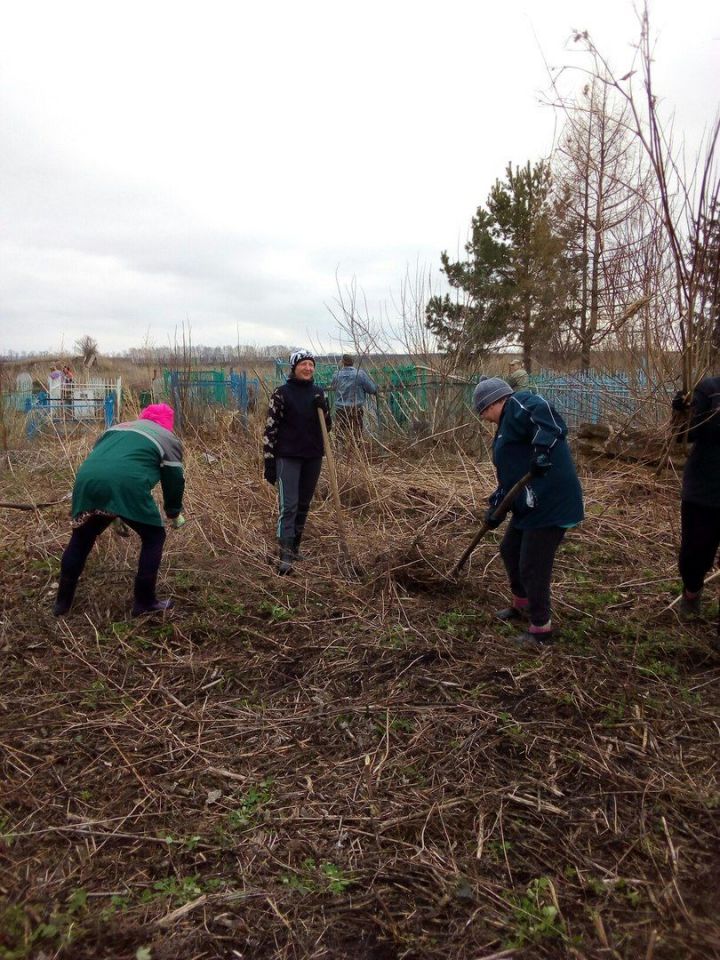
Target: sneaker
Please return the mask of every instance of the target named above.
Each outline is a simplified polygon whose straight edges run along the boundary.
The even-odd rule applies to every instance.
[[[503,622],[527,621],[529,618],[528,608],[520,608],[513,606],[501,609],[495,613],[496,618]]]
[[[159,612],[166,612],[174,607],[174,602],[171,598],[166,600],[156,600],[148,604],[137,601],[133,604],[131,613],[132,617],[136,617],[147,614]]]

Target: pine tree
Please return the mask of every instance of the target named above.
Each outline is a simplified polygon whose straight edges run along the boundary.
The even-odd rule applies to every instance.
[[[521,344],[526,368],[531,369],[533,349],[564,309],[563,284],[568,281],[562,241],[553,230],[551,212],[551,174],[546,162],[540,162],[520,168],[507,167],[504,180],[496,180],[484,207],[480,206],[472,220],[471,238],[465,246],[466,260],[452,262],[446,251],[441,254],[442,269],[457,295],[454,299],[448,294],[431,298],[426,309],[426,325],[438,338],[442,346],[464,362],[471,362],[499,343]]]

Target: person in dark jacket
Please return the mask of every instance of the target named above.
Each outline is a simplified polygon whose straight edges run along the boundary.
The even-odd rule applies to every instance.
[[[681,497],[681,541],[679,555],[679,570],[683,585],[683,591],[679,604],[679,614],[686,619],[700,616],[704,578],[714,564],[720,545],[720,377],[707,377],[699,382],[690,397],[680,391],[673,400],[673,410],[681,416],[684,428],[678,431],[678,440],[686,439],[693,445],[684,470]]]
[[[137,420],[118,424],[105,431],[77,472],[72,495],[72,536],[61,560],[61,573],[53,614],[63,616],[70,610],[78,581],[96,539],[118,517],[141,537],[141,547],[134,587],[133,616],[170,609],[174,601],[156,599],[156,583],[166,535],[162,519],[151,491],[159,481],[162,487],[165,514],[176,527],[183,524],[182,510],[184,487],[182,442],[173,432],[174,412],[167,404],[153,404],[144,409]]]
[[[493,458],[498,480],[498,488],[490,499],[486,518],[492,528],[499,526],[505,517],[495,516],[495,509],[514,484],[529,472],[533,478],[510,506],[512,518],[500,546],[500,551],[509,579],[512,595],[511,606],[496,615],[505,622],[530,620],[527,629],[516,638],[521,645],[539,646],[551,643],[553,639],[550,586],[555,554],[567,530],[579,524],[584,518],[582,491],[566,439],[567,427],[556,409],[543,397],[528,391],[513,392],[509,384],[500,378],[481,378],[472,396],[474,406],[481,419],[497,424],[497,429],[493,442]]]
[[[278,572],[282,575],[290,573],[294,562],[302,559],[299,550],[310,505],[320,474],[324,449],[318,410],[322,410],[328,431],[332,425],[328,404],[323,389],[314,383],[315,359],[310,351],[299,350],[290,355],[290,374],[287,382],[275,390],[270,399],[263,444],[264,452],[264,477],[270,484],[277,485],[279,508],[277,532],[280,560]]]

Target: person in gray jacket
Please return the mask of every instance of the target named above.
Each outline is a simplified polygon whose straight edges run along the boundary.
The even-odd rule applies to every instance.
[[[364,414],[365,395],[377,395],[378,387],[365,371],[354,366],[354,358],[346,353],[342,357],[342,366],[333,376],[331,387],[335,392],[335,424],[340,435],[349,435],[358,439],[362,437]]]

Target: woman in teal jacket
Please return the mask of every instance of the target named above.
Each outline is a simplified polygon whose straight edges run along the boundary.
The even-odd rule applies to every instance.
[[[152,494],[153,488],[160,482],[163,494],[164,513],[177,527],[183,522],[181,513],[184,489],[181,442],[173,432],[174,412],[167,404],[155,404],[143,409],[138,420],[117,424],[103,433],[77,472],[72,499],[72,535],[61,561],[60,581],[53,612],[58,617],[70,611],[78,580],[96,539],[116,518],[120,518],[140,536],[141,547],[134,587],[133,616],[172,608],[173,600],[157,600],[156,583],[166,535],[162,519]]]
[[[509,622],[529,619],[529,626],[517,639],[522,644],[549,644],[553,639],[551,613],[550,586],[555,554],[567,530],[581,522],[584,515],[581,488],[567,442],[567,427],[556,409],[543,397],[528,391],[513,392],[509,384],[499,378],[482,378],[475,389],[473,397],[474,406],[481,418],[498,425],[493,444],[493,458],[499,486],[491,498],[487,518],[492,527],[497,527],[505,517],[495,517],[494,509],[516,482],[530,472],[532,479],[511,505],[512,519],[499,547],[512,589],[512,605],[498,613],[499,619]]]

